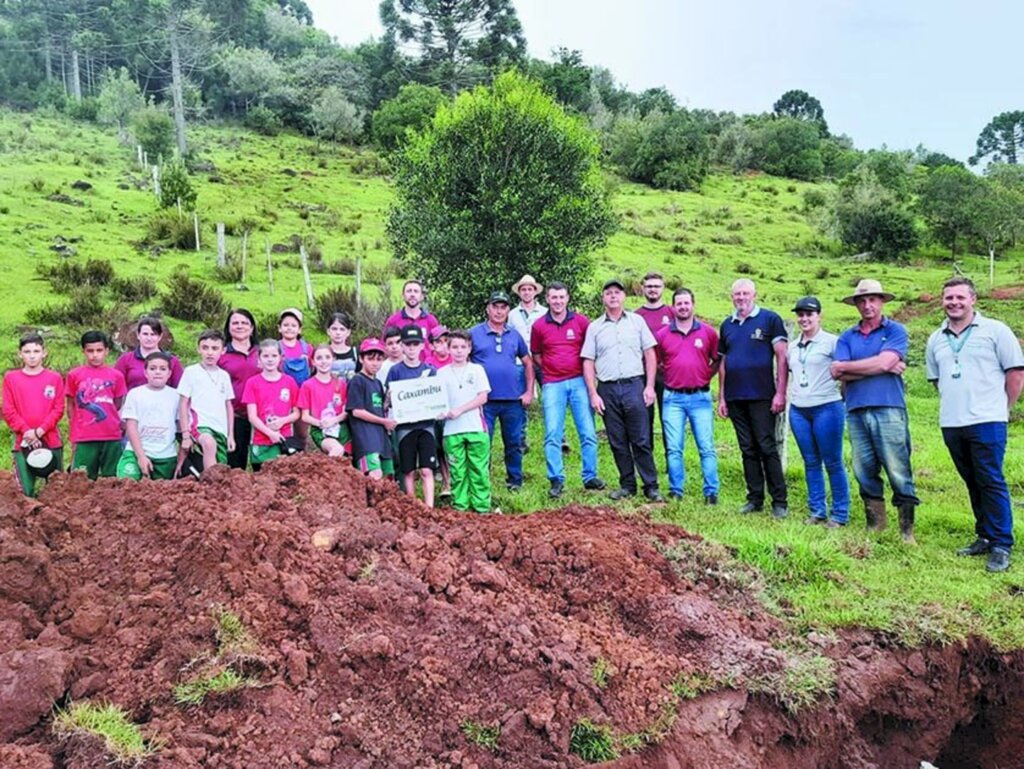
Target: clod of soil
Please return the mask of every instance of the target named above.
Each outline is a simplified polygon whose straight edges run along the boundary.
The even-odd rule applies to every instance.
[[[756,602],[754,576],[696,537],[676,528],[580,507],[514,519],[430,510],[400,494],[390,482],[372,482],[324,457],[304,456],[276,461],[257,476],[217,467],[199,483],[89,482],[79,474],[54,478],[38,502],[19,497],[9,477],[0,481],[0,767],[84,767],[82,754],[58,741],[49,730],[54,702],[87,699],[116,703],[130,712],[148,737],[166,742],[147,767],[579,767],[584,762],[569,751],[572,729],[583,720],[611,727],[620,767],[916,767],[925,758],[941,766],[1020,767],[1024,728],[1024,654],[997,655],[981,642],[943,649],[901,650],[868,633],[800,640]],[[219,654],[216,616],[237,615],[253,642],[233,662],[252,685],[207,697],[198,708],[175,705],[174,689]],[[795,713],[784,707],[792,674],[811,662],[834,691]]]

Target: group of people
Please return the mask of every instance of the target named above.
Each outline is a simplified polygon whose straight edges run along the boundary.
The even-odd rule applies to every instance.
[[[39,334],[26,334],[18,346],[23,368],[8,372],[3,381],[3,415],[14,434],[14,467],[23,490],[31,496],[37,479],[63,466],[60,421],[68,404],[72,469],[83,469],[90,477],[171,478],[220,464],[257,470],[265,463],[311,445],[332,457],[347,458],[373,479],[392,476],[412,495],[419,479],[426,505],[435,504],[435,477],[442,479],[441,501],[458,509],[491,512],[490,438],[501,428],[507,486],[511,492],[522,487],[527,410],[540,384],[546,470],[552,499],[564,494],[565,417],[571,412],[579,441],[584,489],[606,489],[599,473],[595,413],[601,416],[619,478],[609,497],[618,501],[642,492],[648,501],[663,502],[654,455],[655,410],[661,423],[670,498],[681,499],[686,481],[683,457],[687,425],[698,448],[705,504],[718,505],[719,486],[711,383],[717,374],[717,414],[731,420],[742,457],[747,496],[740,513],[760,513],[769,499],[773,517],[788,516],[787,488],[776,431],[779,415],[786,411],[805,466],[810,523],[836,529],[849,524],[851,494],[843,459],[843,438],[848,424],[854,472],[870,530],[881,531],[888,524],[882,470],[888,478],[903,540],[913,544],[916,497],[903,379],[909,342],[905,327],[882,312],[892,296],[875,280],[862,280],[844,302],[856,306],[862,320],[836,337],[822,328],[822,302],[806,295],[792,307],[800,334],[791,343],[781,316],[758,305],[755,283],[741,278],[731,288],[733,311],[717,329],[697,318],[693,291],[679,287],[665,306],[663,276],[653,272],[643,277],[644,304],[635,311],[626,309],[626,284],[615,278],[602,285],[603,312],[592,320],[572,309],[569,288],[559,281],[543,286],[526,274],[508,292],[494,291],[486,301],[484,321],[468,330],[449,330],[423,307],[424,287],[413,279],[403,285],[403,307],[389,318],[381,335],[350,344],[352,322],[343,312],[331,316],[325,330],[330,342],[313,345],[302,339],[303,312],[293,307],[279,313],[278,338],[256,341],[254,316],[245,309],[231,310],[223,330],[207,329],[197,338],[199,362],[187,367],[159,347],[164,328],[156,317],[143,317],[137,325],[138,344],[109,367],[110,340],[99,330],[81,336],[84,363],[64,376],[45,368],[46,346]],[[1024,355],[1010,328],[977,312],[975,287],[965,278],[953,278],[942,287],[946,320],[927,342],[927,375],[939,390],[942,435],[969,493],[977,537],[961,554],[987,554],[989,571],[1007,569],[1013,543],[1011,503],[1002,468],[1009,412],[1024,386]],[[390,399],[402,382],[433,377],[444,391],[446,407],[432,417],[398,423]]]

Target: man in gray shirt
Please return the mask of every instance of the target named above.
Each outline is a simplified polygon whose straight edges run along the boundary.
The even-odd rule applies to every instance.
[[[942,304],[947,318],[929,338],[926,350],[927,377],[938,389],[940,396],[940,425],[945,443],[957,470],[966,484],[975,521],[976,540],[958,551],[958,555],[968,556],[988,554],[987,569],[992,572],[1003,572],[1009,567],[1013,538],[1012,504],[1003,471],[1009,411],[1017,401],[1024,386],[1024,358],[1019,341],[1005,324],[983,316],[975,309],[976,293],[973,283],[967,278],[953,278],[943,285]]]
[[[658,489],[657,472],[652,451],[652,438],[647,409],[654,401],[657,362],[655,352],[656,342],[646,322],[638,315],[625,309],[625,285],[614,278],[604,284],[602,296],[605,312],[589,325],[581,352],[585,380],[593,408],[603,417],[607,436],[620,475],[620,487],[610,493],[611,498],[617,500],[635,495],[637,491],[636,471],[639,471],[646,499],[655,502],[664,501]]]

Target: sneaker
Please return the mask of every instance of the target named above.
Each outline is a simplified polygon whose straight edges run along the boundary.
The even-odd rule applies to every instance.
[[[959,549],[955,552],[959,556],[971,556],[982,555],[990,552],[992,548],[991,541],[981,537],[979,537],[967,546]]]
[[[829,519],[825,524],[825,528],[831,530],[843,528],[847,526],[847,522],[840,522],[833,519]]]
[[[658,489],[649,489],[644,491],[644,495],[649,502],[656,503],[662,503],[666,501],[663,496]]]
[[[717,494],[710,494],[705,496],[704,501],[706,505],[713,506],[718,506],[718,498]]]
[[[786,505],[782,504],[772,504],[772,514],[775,519],[780,520],[785,519],[788,515],[788,509]]]
[[[679,492],[670,491],[668,496],[669,500],[678,501],[683,499],[683,494]]]
[[[564,489],[563,483],[556,481],[552,481],[550,487],[548,494],[550,498],[555,499],[561,497]]]
[[[1006,571],[1010,565],[1010,551],[1005,548],[997,546],[993,546],[990,551],[986,566],[986,570],[994,573]]]
[[[562,453],[567,455],[571,453],[571,446],[566,442],[562,442],[561,449]]]
[[[510,482],[506,484],[507,490],[512,493],[516,493],[520,491],[522,487],[522,484],[512,483],[514,482]]]
[[[600,478],[596,477],[588,480],[584,483],[584,488],[588,490],[602,490],[606,488],[606,483]]]
[[[748,502],[740,508],[738,512],[741,514],[750,514],[762,512],[763,508],[763,505],[750,502]]]
[[[453,495],[451,491],[442,491],[439,495],[438,500],[440,504],[445,506],[450,505],[453,501]]]
[[[823,517],[810,516],[804,520],[804,524],[809,526],[818,525],[822,525],[827,523],[827,519]]]
[[[636,492],[622,488],[618,488],[609,493],[609,498],[614,501],[618,501],[624,499],[634,496]]]

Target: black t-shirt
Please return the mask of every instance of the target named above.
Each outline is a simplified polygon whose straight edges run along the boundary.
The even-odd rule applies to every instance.
[[[349,425],[352,436],[353,456],[358,459],[370,454],[378,454],[383,458],[392,458],[392,445],[386,429],[381,425],[362,420],[351,414],[355,409],[362,409],[379,417],[384,417],[384,392],[382,384],[376,379],[361,373],[352,378],[348,386],[346,408],[349,414]]]

